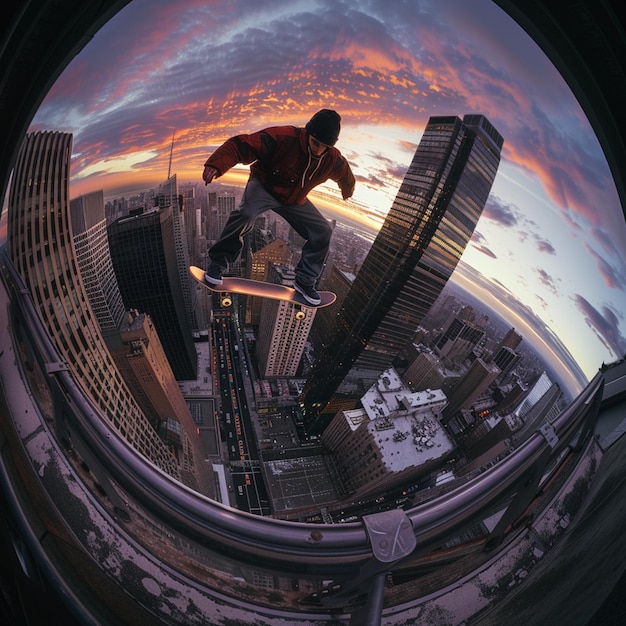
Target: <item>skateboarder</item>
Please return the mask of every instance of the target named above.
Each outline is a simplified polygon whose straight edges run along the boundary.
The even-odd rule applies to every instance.
[[[250,164],[250,176],[238,209],[232,212],[219,240],[208,251],[211,262],[204,278],[212,285],[221,285],[223,272],[240,254],[243,244],[242,238],[253,226],[255,220],[263,211],[272,210],[283,217],[306,242],[295,270],[296,277],[294,288],[312,305],[319,304],[320,300],[316,287],[328,250],[332,231],[327,221],[306,196],[313,188],[329,179],[336,181],[345,200],[352,196],[356,181],[347,161],[334,146],[340,133],[340,115],[333,110],[322,109],[313,116],[304,128],[289,126],[269,127],[251,134],[238,135],[229,139],[208,158],[204,165],[203,180],[208,184],[238,163]]]

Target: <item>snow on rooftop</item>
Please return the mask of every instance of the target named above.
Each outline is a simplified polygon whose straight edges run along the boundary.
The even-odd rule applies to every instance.
[[[364,410],[359,408],[360,409],[344,410],[343,415],[350,428],[354,432],[363,422],[367,422],[370,419],[368,415]]]
[[[437,418],[447,403],[447,396],[440,390],[429,390],[414,392],[403,382],[394,368],[384,371],[361,399],[362,409],[344,412],[345,418],[354,432],[368,417],[370,422],[366,426],[380,451],[381,458],[390,471],[399,471],[412,466],[417,466],[444,456],[455,448]]]
[[[416,392],[411,392],[410,388],[403,382],[394,368],[390,368],[381,374],[377,381],[371,386],[361,399],[361,403],[371,420],[390,415],[400,410],[409,410],[430,407],[434,410],[441,411],[448,400],[442,390],[428,390]]]
[[[380,452],[383,463],[393,472],[398,472],[413,466],[418,466],[446,455],[455,448],[437,419],[433,416],[413,414],[396,415],[392,418],[381,418],[371,421],[367,427]]]

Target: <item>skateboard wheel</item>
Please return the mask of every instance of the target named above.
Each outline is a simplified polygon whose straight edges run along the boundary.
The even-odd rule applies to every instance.
[[[295,316],[296,320],[300,320],[298,321],[304,320],[306,316],[306,312],[302,310],[300,310],[296,312]]]
[[[221,299],[221,303],[222,307],[229,307],[232,305],[232,301],[231,297],[227,296],[226,296]]]

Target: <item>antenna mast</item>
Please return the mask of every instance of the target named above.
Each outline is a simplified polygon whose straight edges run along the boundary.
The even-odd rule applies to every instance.
[[[174,139],[175,131],[174,131],[172,135],[170,154],[169,160],[168,169],[167,179],[169,179],[171,175],[172,154],[173,154]]]

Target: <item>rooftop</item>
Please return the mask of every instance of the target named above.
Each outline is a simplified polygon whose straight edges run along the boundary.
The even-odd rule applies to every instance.
[[[394,472],[399,472],[410,467],[416,467],[445,456],[455,448],[437,419],[433,415],[405,414],[392,417],[379,418],[370,422],[367,427],[380,452],[384,465]]]
[[[395,369],[391,368],[381,374],[377,381],[372,385],[361,399],[362,405],[371,420],[390,415],[401,410],[409,411],[430,408],[437,412],[443,410],[448,400],[442,390],[428,390],[413,392],[401,379]]]

